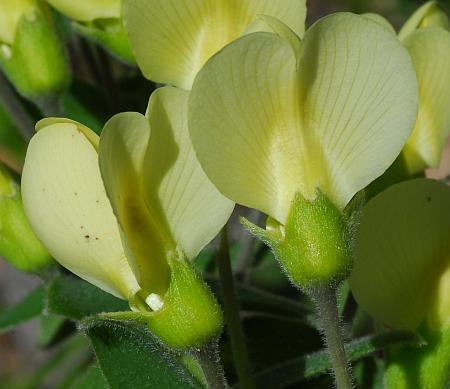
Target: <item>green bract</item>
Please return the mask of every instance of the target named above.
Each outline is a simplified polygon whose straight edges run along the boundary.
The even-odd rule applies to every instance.
[[[354,297],[360,305],[382,323],[391,327],[415,330],[425,319],[428,326],[437,330],[444,328],[450,324],[450,277],[450,187],[436,181],[424,179],[418,179],[394,185],[371,200],[365,207],[356,239],[356,256],[350,282]]]
[[[59,38],[50,11],[45,3],[35,0],[23,1],[5,0],[0,3],[0,67],[21,94],[40,103],[49,98],[60,93],[67,87],[70,80],[70,72],[65,51]]]
[[[21,195],[19,186],[13,178],[11,174],[5,166],[0,165],[0,255],[18,269],[26,272],[37,271],[52,263],[53,261],[49,254],[35,236],[23,211]]]
[[[82,0],[78,1],[66,0],[47,0],[52,6],[69,18],[74,20],[73,26],[77,32],[89,39],[103,46],[113,54],[128,63],[135,63],[134,59],[123,24],[122,13],[122,0]]]
[[[25,210],[32,226],[38,237],[61,264],[81,277],[114,295],[129,300],[132,308],[139,311],[157,311],[163,316],[175,314],[185,317],[185,338],[180,340],[180,346],[189,346],[189,339],[198,339],[195,333],[209,327],[210,332],[202,334],[203,338],[211,337],[219,331],[221,323],[217,315],[212,315],[211,323],[189,322],[190,318],[196,318],[195,309],[199,306],[209,306],[210,311],[218,310],[213,296],[194,275],[186,276],[194,271],[186,262],[194,258],[201,248],[215,236],[231,214],[233,203],[222,196],[207,179],[196,159],[188,136],[186,120],[187,93],[171,88],[159,89],[152,95],[146,117],[137,113],[125,113],[114,116],[105,126],[100,139],[86,127],[66,119],[45,119],[38,124],[38,132],[32,140],[27,153],[22,181],[22,188]],[[182,289],[188,292],[174,300],[171,279],[189,279],[189,286]],[[149,325],[157,335],[164,337],[163,324],[153,325],[149,320]]]
[[[192,1],[170,0],[124,0],[126,29],[137,61],[145,77],[157,82],[169,84],[186,89],[190,89],[196,75],[204,63],[214,54],[241,35],[260,29],[258,15],[267,15],[275,17],[284,22],[300,36],[304,34],[304,24],[306,13],[305,0],[206,0]]]

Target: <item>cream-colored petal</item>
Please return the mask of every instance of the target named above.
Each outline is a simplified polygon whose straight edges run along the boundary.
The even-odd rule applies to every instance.
[[[87,22],[97,19],[116,18],[120,18],[121,14],[122,0],[81,0],[77,1],[71,0],[47,0],[48,3],[60,12],[70,18],[78,21]]]
[[[146,77],[154,81],[177,86],[186,89],[190,89],[193,81],[201,66],[215,53],[242,34],[247,27],[255,20],[258,15],[268,15],[280,19],[299,35],[303,36],[306,11],[305,0],[199,0],[191,1],[169,0],[125,0],[125,23],[138,64]]]
[[[161,220],[162,216],[159,209],[147,208],[145,203],[143,186],[144,176],[149,174],[143,163],[150,135],[150,129],[147,119],[139,113],[129,112],[116,115],[107,122],[101,135],[99,153],[100,168],[106,191],[111,202],[112,207],[121,227],[123,242],[133,266],[132,267],[141,287],[148,293],[164,294],[168,286],[169,278],[169,268],[167,262],[167,252],[175,249],[175,244]]]
[[[172,87],[165,87],[154,92],[150,98],[147,114],[151,129],[150,141],[144,164],[144,186],[146,203],[150,210],[160,210],[161,224],[166,224],[170,233],[177,245],[189,259],[193,259],[203,247],[215,237],[231,215],[234,203],[223,196],[213,185],[206,176],[196,158],[190,139],[187,126],[187,106],[189,93]]]
[[[266,15],[258,15],[257,19],[250,25],[242,35],[246,35],[251,33],[260,32],[265,32],[274,33],[287,40],[291,45],[296,55],[300,52],[301,40],[299,36],[288,26],[284,23],[278,19],[274,17]]]
[[[446,16],[445,12],[436,1],[428,1],[416,10],[413,14],[405,23],[401,29],[398,35],[400,40],[405,40],[408,36],[416,30],[420,28],[433,27],[438,27],[443,28],[449,30],[450,28],[448,17]]]
[[[210,60],[200,72],[194,84],[190,99],[189,122],[191,137],[199,159],[206,173],[223,194],[237,202],[263,211],[283,223],[286,217],[295,192],[300,190],[306,198],[315,198],[317,188],[327,194],[338,207],[343,208],[354,195],[386,170],[401,150],[413,127],[417,111],[417,82],[409,55],[394,35],[385,28],[365,17],[349,14],[335,14],[319,21],[305,34],[298,57],[298,65],[291,45],[281,37],[266,33],[255,33],[239,39]]]
[[[420,100],[418,117],[414,130],[405,147],[404,156],[410,173],[415,174],[422,171],[426,168],[438,166],[442,152],[450,132],[450,32],[440,28],[431,27],[424,29],[420,29],[409,35],[404,42],[412,58],[419,83],[419,92]]]
[[[98,157],[95,149],[77,124],[63,121],[59,123],[55,120],[36,134],[31,141],[27,152],[22,179],[22,193],[25,212],[36,235],[58,262],[79,276],[108,292],[123,298],[135,293],[139,288],[124,254],[117,223],[105,193],[98,166]],[[95,134],[91,132],[90,137],[95,138]]]
[[[394,28],[390,22],[382,16],[378,14],[374,13],[366,13],[361,15],[365,17],[384,27],[388,30],[394,34],[396,34],[396,32]]]
[[[60,124],[65,123],[74,124],[78,130],[82,132],[83,134],[92,145],[98,152],[99,142],[99,136],[86,126],[73,120],[65,118],[52,117],[48,117],[40,120],[36,123],[35,128],[37,132],[53,124]]]
[[[350,277],[350,283],[354,297],[361,307],[371,314],[382,323],[391,327],[414,330],[430,312],[435,300],[434,289],[442,273],[450,264],[450,188],[436,180],[417,179],[392,186],[371,200],[364,208],[356,239],[356,255],[353,272]]]

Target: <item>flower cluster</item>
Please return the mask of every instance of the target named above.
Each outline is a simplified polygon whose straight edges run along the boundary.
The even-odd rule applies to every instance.
[[[347,278],[356,302],[385,327],[441,333],[443,341],[419,365],[421,386],[435,388],[444,383],[450,368],[450,359],[441,356],[450,346],[450,188],[442,182],[422,178],[426,168],[437,166],[450,131],[450,25],[446,14],[434,1],[426,3],[410,17],[398,34],[387,20],[376,14],[337,13],[324,17],[305,29],[306,5],[304,0],[124,0],[82,1],[48,0],[50,5],[73,20],[76,30],[129,63],[137,63],[145,78],[163,86],[152,92],[146,113],[127,112],[114,115],[104,126],[100,136],[84,125],[68,119],[52,117],[41,120],[28,147],[22,177],[23,207],[33,232],[54,259],[70,271],[114,296],[127,300],[132,311],[114,317],[144,321],[150,330],[168,345],[182,350],[202,346],[220,333],[223,317],[217,300],[190,263],[227,223],[236,203],[268,215],[264,229],[242,218],[245,228],[268,245],[291,282],[315,300],[321,313],[320,291],[333,291]],[[40,100],[65,89],[70,78],[51,12],[45,3],[33,0],[7,1],[0,8],[0,67],[23,95]],[[392,354],[387,380],[395,385],[407,380],[398,365],[408,371],[407,354]],[[352,384],[339,376],[339,355],[328,341],[339,387]],[[29,72],[29,57],[49,73]],[[366,188],[371,197],[365,205],[364,194]]]

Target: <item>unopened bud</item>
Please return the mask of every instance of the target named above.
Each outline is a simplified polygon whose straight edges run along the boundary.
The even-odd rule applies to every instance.
[[[68,86],[70,79],[70,72],[65,50],[56,30],[50,10],[45,3],[34,0],[1,0],[0,5],[0,67],[11,82],[22,95],[37,102],[60,93]]]
[[[36,271],[54,262],[51,257],[33,233],[23,210],[22,202],[20,192],[20,188],[6,167],[0,164],[0,255],[6,260],[19,270],[27,272]]]

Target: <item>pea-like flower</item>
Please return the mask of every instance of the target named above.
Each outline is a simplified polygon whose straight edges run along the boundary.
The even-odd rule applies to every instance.
[[[193,1],[171,0],[124,0],[125,24],[136,59],[145,77],[156,82],[168,84],[186,89],[190,89],[197,73],[207,60],[226,45],[240,36],[251,32],[263,30],[267,28],[258,18],[259,15],[266,15],[278,18],[284,22],[300,36],[304,33],[306,10],[305,0],[211,0]]]
[[[129,300],[132,308],[145,314],[150,327],[168,343],[178,347],[189,347],[199,342],[199,337],[209,336],[221,326],[221,313],[211,294],[188,264],[217,233],[227,220],[233,209],[233,203],[221,195],[207,178],[196,159],[189,138],[186,120],[187,92],[167,87],[156,91],[151,96],[146,117],[137,113],[125,113],[114,116],[106,125],[100,137],[81,124],[65,119],[46,118],[37,124],[37,131],[28,148],[22,179],[22,191],[25,211],[36,234],[56,260],[74,273],[117,297]],[[195,323],[188,323],[177,317],[190,310]],[[190,326],[189,336],[180,335],[180,329]],[[164,322],[174,326],[167,330],[158,319],[165,316]]]
[[[418,118],[413,132],[406,144],[402,155],[408,171],[410,175],[414,175],[429,167],[438,167],[444,146],[450,133],[450,112],[448,108],[450,104],[450,26],[446,13],[433,1],[425,4],[417,10],[405,24],[398,35],[400,39],[411,55],[419,84],[420,101]]]
[[[407,350],[393,354],[388,376],[392,379],[400,380],[404,385],[392,383],[392,387],[409,387],[407,376],[412,374],[416,376],[418,387],[441,389],[449,377],[450,359],[448,351],[450,344],[450,188],[441,182],[425,179],[418,179],[405,182],[392,186],[368,202],[364,209],[356,237],[356,256],[352,273],[349,279],[353,295],[360,306],[382,324],[392,328],[424,331],[429,345],[420,350]],[[407,374],[398,373],[403,370],[411,372]]]
[[[354,195],[386,170],[400,152],[414,125],[418,101],[417,82],[410,57],[395,35],[382,26],[366,17],[341,12],[321,19],[309,29],[301,41],[289,28],[273,18],[265,18],[276,33],[259,32],[238,39],[208,61],[198,75],[192,88],[189,106],[189,128],[194,148],[207,175],[223,194],[236,202],[262,211],[270,216],[266,231],[251,229],[271,245],[294,282],[303,285],[323,276],[323,280],[329,280],[332,274],[343,274],[348,268],[348,241],[341,213]]]

